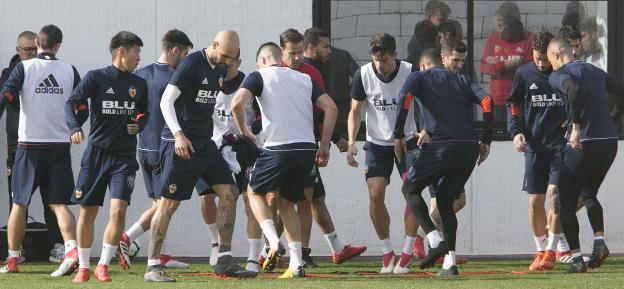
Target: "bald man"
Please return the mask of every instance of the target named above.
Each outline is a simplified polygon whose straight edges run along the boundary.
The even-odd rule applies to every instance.
[[[171,77],[162,97],[160,106],[166,124],[163,130],[160,151],[160,162],[162,170],[162,177],[160,186],[161,200],[152,219],[148,262],[144,280],[150,282],[170,282],[176,280],[167,276],[160,268],[160,252],[171,218],[181,201],[190,199],[195,185],[200,178],[219,196],[217,216],[217,224],[219,236],[219,257],[213,272],[219,276],[244,278],[255,277],[257,273],[243,269],[233,261],[231,250],[231,241],[235,219],[236,205],[239,193],[229,167],[212,139],[213,131],[213,122],[212,117],[218,94],[228,67],[233,65],[238,56],[240,44],[237,33],[230,30],[222,30],[217,34],[209,47],[188,55],[180,64]]]
[[[568,127],[566,134],[568,142],[562,153],[559,190],[561,223],[572,253],[572,261],[567,273],[581,273],[587,271],[587,267],[594,268],[601,266],[609,254],[604,238],[603,208],[597,201],[597,194],[600,186],[614,160],[617,151],[618,139],[609,109],[609,92],[618,95],[621,106],[624,94],[624,83],[593,65],[575,59],[570,43],[562,38],[555,38],[549,44],[547,54],[554,71],[549,77],[549,83],[559,94],[567,97],[569,106]],[[578,220],[576,214],[577,204],[579,200],[585,205],[590,223],[594,232],[593,252],[587,264],[581,255],[580,249]]]
[[[304,183],[315,163],[320,167],[326,166],[329,158],[329,146],[336,119],[337,109],[332,99],[317,86],[309,76],[281,66],[281,49],[274,43],[270,42],[261,45],[256,58],[259,69],[248,76],[244,81],[232,101],[233,113],[239,128],[243,134],[255,141],[255,136],[247,126],[245,115],[245,106],[255,95],[261,110],[263,131],[266,137],[263,149],[254,166],[249,182],[248,197],[253,213],[270,245],[270,251],[262,266],[264,271],[274,269],[285,250],[280,245],[279,237],[274,224],[272,211],[266,200],[266,193],[279,191],[277,204],[284,226],[290,253],[290,266],[280,278],[292,278],[305,277],[302,255],[302,242],[299,216],[295,208],[296,203],[304,199]],[[313,108],[314,104],[325,112],[324,125],[320,145],[316,145],[313,123]]]

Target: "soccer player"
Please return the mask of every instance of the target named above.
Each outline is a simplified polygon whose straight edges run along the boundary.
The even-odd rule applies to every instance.
[[[190,199],[196,182],[201,178],[216,192],[220,199],[217,214],[217,223],[219,234],[219,258],[214,270],[218,276],[245,277],[255,277],[257,273],[242,269],[232,258],[231,249],[231,242],[236,210],[236,203],[239,193],[236,187],[229,167],[212,139],[213,129],[212,117],[217,95],[228,66],[232,65],[239,51],[239,39],[236,32],[229,30],[221,30],[215,37],[210,46],[187,56],[180,64],[171,77],[162,97],[160,105],[166,125],[163,130],[160,151],[160,160],[162,175],[160,187],[161,199],[152,220],[148,261],[144,281],[169,282],[176,280],[167,276],[160,268],[160,252],[171,218],[177,209],[181,201]]]
[[[439,276],[459,274],[455,262],[455,248],[457,221],[453,208],[453,204],[458,194],[471,174],[476,162],[480,164],[488,157],[491,139],[492,103],[491,97],[483,94],[476,94],[473,90],[473,83],[468,77],[442,68],[440,57],[438,53],[428,50],[421,54],[421,63],[425,63],[425,70],[411,74],[399,94],[397,119],[394,133],[396,158],[401,159],[405,152],[405,124],[412,103],[417,97],[420,104],[420,110],[423,116],[425,129],[432,139],[429,145],[423,148],[420,155],[414,162],[409,172],[409,177],[402,187],[403,194],[418,222],[425,232],[431,248],[427,257],[420,265],[422,269],[432,266],[438,258],[446,254],[442,269],[438,272]],[[434,182],[438,184],[437,203],[443,225],[444,237],[437,231],[429,215],[427,205],[421,195],[423,189]],[[472,124],[472,103],[481,104],[485,125],[485,130],[480,144],[475,130]]]
[[[313,268],[317,266],[310,255],[311,251],[309,245],[313,216],[319,226],[324,237],[329,244],[332,251],[332,260],[334,264],[340,264],[363,253],[366,249],[366,246],[353,246],[344,244],[336,232],[332,219],[325,202],[325,188],[319,173],[318,167],[314,166],[304,186],[304,191],[305,199],[297,203],[297,210],[301,222],[301,226],[304,264],[306,268]],[[280,35],[280,45],[282,52],[282,65],[308,75],[320,89],[325,89],[322,77],[319,71],[310,64],[305,63],[303,55],[305,50],[304,44],[306,39],[297,30],[289,29]],[[315,106],[314,111],[315,137],[318,142],[322,136],[324,128],[323,124],[324,118],[323,111]],[[346,143],[343,138],[333,135],[332,139],[338,147],[340,151],[346,151],[345,147]]]
[[[83,283],[88,281],[90,277],[89,267],[90,251],[94,236],[94,223],[99,209],[103,204],[107,188],[111,199],[108,224],[103,235],[103,246],[100,259],[94,274],[95,279],[101,282],[112,282],[108,269],[110,261],[115,253],[125,224],[125,214],[130,201],[137,169],[136,152],[137,143],[136,134],[141,131],[147,118],[148,89],[146,81],[132,73],[136,68],[140,60],[140,48],[143,44],[142,40],[132,32],[121,31],[111,39],[109,49],[112,56],[112,65],[105,68],[89,71],[67,100],[65,108],[65,115],[70,132],[72,143],[78,144],[85,138],[81,128],[86,118],[80,116],[89,112],[91,128],[87,145],[82,159],[80,171],[71,201],[81,205],[78,224],[78,241],[79,271],[72,282]]]
[[[143,213],[139,218],[121,237],[116,253],[120,266],[125,269],[130,268],[129,249],[133,241],[150,229],[151,220],[156,210],[160,194],[159,190],[161,173],[159,162],[159,150],[162,131],[165,123],[160,110],[160,100],[165,87],[178,64],[185,58],[193,44],[185,33],[176,29],[166,32],[161,41],[162,51],[157,61],[137,70],[135,74],[146,80],[148,85],[148,109],[150,116],[138,138],[138,157],[142,170],[148,197],[152,200],[152,206]],[[178,268],[188,268],[187,264],[171,259],[170,255],[160,252],[161,267]]]
[[[280,47],[273,43],[265,43],[260,47],[256,57],[259,70],[252,73],[247,77],[233,99],[233,114],[242,133],[252,139],[256,139],[247,126],[244,110],[245,105],[255,95],[261,110],[263,131],[266,137],[263,149],[254,166],[249,183],[248,196],[254,214],[270,244],[270,251],[262,269],[275,266],[285,251],[279,244],[279,238],[274,225],[273,214],[265,196],[268,192],[279,190],[277,205],[284,225],[290,253],[290,266],[280,278],[296,278],[305,276],[303,265],[300,223],[294,204],[303,199],[304,182],[316,162],[320,166],[326,166],[329,158],[329,147],[337,112],[334,102],[313,82],[309,76],[279,65],[283,59]],[[313,108],[314,104],[325,112],[324,128],[320,144],[317,149],[313,125]]]
[[[40,189],[42,199],[46,200],[57,217],[60,230],[65,242],[65,257],[58,270],[53,273],[55,277],[71,273],[77,268],[78,260],[75,219],[68,207],[72,194],[74,182],[71,161],[69,131],[63,114],[65,102],[73,89],[80,83],[80,77],[75,67],[55,58],[62,41],[62,32],[56,25],[47,25],[42,27],[35,41],[37,49],[37,57],[17,63],[0,92],[0,117],[9,103],[19,98],[20,106],[20,122],[18,126],[18,144],[11,183],[12,205],[7,228],[8,258],[5,266],[0,269],[0,273],[19,273],[20,247],[25,235],[27,211],[32,195],[36,189]]]
[[[396,59],[396,42],[394,37],[386,33],[378,33],[370,40],[369,49],[372,61],[362,67],[354,74],[351,93],[352,101],[351,108],[348,119],[349,147],[347,153],[347,163],[354,168],[360,166],[354,157],[358,153],[355,145],[356,137],[361,123],[360,112],[365,108],[365,117],[367,132],[365,148],[366,154],[366,165],[364,171],[369,192],[370,203],[369,207],[370,217],[381,244],[383,256],[381,273],[406,273],[410,271],[407,266],[412,259],[417,227],[415,220],[408,222],[410,214],[405,214],[406,219],[405,240],[400,260],[395,266],[395,256],[391,242],[389,229],[390,219],[385,203],[385,195],[395,163],[402,179],[406,180],[407,173],[404,159],[395,159],[394,152],[393,131],[396,112],[396,97],[412,70],[411,64]],[[408,150],[413,151],[417,146],[417,139],[412,136],[418,132],[412,109],[409,113],[404,132],[407,136]]]
[[[528,206],[529,224],[532,230],[537,250],[533,262],[529,267],[529,271],[552,270],[556,256],[555,250],[563,235],[558,212],[558,203],[556,191],[559,180],[559,174],[561,162],[561,150],[565,144],[563,136],[565,131],[566,113],[564,100],[549,86],[548,78],[552,71],[546,52],[549,43],[554,36],[548,32],[541,32],[536,34],[533,44],[533,61],[520,67],[515,74],[511,91],[507,103],[510,117],[508,121],[508,128],[515,150],[524,153],[525,161],[525,170],[523,190],[528,193]],[[547,216],[544,204],[548,196],[549,211]]]
[[[563,38],[555,38],[549,43],[547,54],[554,71],[549,78],[549,82],[556,92],[566,97],[569,105],[568,126],[566,133],[568,144],[563,150],[559,187],[560,211],[561,223],[572,254],[572,260],[568,273],[587,272],[587,267],[596,268],[602,265],[609,253],[604,237],[603,208],[597,201],[598,190],[614,159],[617,151],[618,139],[609,111],[608,102],[610,92],[624,97],[624,83],[591,64],[575,60],[570,43]],[[578,220],[576,214],[578,200],[584,203],[594,235],[593,251],[587,265],[581,255],[580,249]]]
[[[259,148],[246,137],[242,136],[233,116],[231,103],[236,92],[245,78],[245,74],[239,70],[241,61],[239,53],[225,75],[222,91],[217,94],[216,103],[213,115],[214,126],[212,138],[221,150],[224,157],[235,174],[236,185],[240,192],[246,192],[249,172],[259,153]],[[203,218],[208,227],[212,243],[212,249],[210,262],[212,266],[216,265],[217,257],[214,253],[216,249],[218,255],[218,240],[213,237],[212,228],[216,236],[216,208],[214,192],[201,178],[195,186],[201,197],[201,208]],[[246,270],[259,272],[260,268],[258,259],[262,245],[262,232],[249,206],[247,195],[243,193],[247,220],[247,235],[249,243],[249,247]],[[245,107],[247,126],[251,128],[256,121],[257,106],[250,101]]]

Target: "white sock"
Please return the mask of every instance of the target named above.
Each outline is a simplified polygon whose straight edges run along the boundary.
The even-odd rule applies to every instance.
[[[450,251],[445,255],[444,262],[442,268],[447,270],[451,268],[452,266],[456,265],[456,255],[455,251]]]
[[[103,246],[100,259],[98,263],[98,265],[109,265],[112,258],[114,256],[118,246],[113,245],[105,243],[103,243]]]
[[[288,244],[290,255],[290,260],[289,267],[292,271],[303,265],[302,254],[302,243],[300,242],[294,242]]]
[[[390,239],[383,239],[385,240],[380,240],[382,248],[382,251],[384,255],[389,253],[393,252],[393,250]]]
[[[125,232],[128,237],[129,237],[130,243],[131,243],[143,234],[145,231],[140,224],[136,223],[135,223]]]
[[[442,236],[437,230],[433,230],[426,235],[428,241],[431,248],[437,248],[442,241],[444,240]]]
[[[247,260],[255,261],[258,262],[258,257],[260,253],[262,240],[260,239],[249,239],[249,252]]]
[[[596,236],[598,237],[594,237],[594,240],[604,240],[604,236]]]
[[[575,258],[580,257],[583,255],[579,252],[575,252],[577,253],[572,253],[572,258]]]
[[[570,251],[570,249],[564,234],[562,233],[560,236],[559,241],[557,247],[557,251],[562,252],[566,252]]]
[[[540,237],[534,236],[534,240],[536,245],[537,251],[540,252],[544,251],[546,247],[548,241],[546,235]]]
[[[148,259],[147,264],[148,267],[160,266],[160,259]]]
[[[345,246],[344,244],[339,238],[335,231],[328,234],[323,235],[327,241],[331,249],[333,254],[336,254],[341,253]]]
[[[548,235],[548,241],[546,249],[551,251],[555,251],[560,237],[563,234],[557,234],[551,233],[549,234]]]
[[[223,256],[228,256],[226,255],[232,256],[232,252],[231,251],[227,251],[225,252],[219,252],[218,254],[218,258],[221,258]]]
[[[417,235],[424,238],[426,235],[425,231],[423,231],[425,230],[421,228],[423,227],[419,227],[417,231]]]
[[[402,253],[406,254],[407,255],[413,255],[413,249],[416,239],[416,237],[405,236],[403,250],[402,248]]]
[[[214,224],[207,224],[208,233],[212,244],[218,243],[218,233],[216,223],[212,223]]]
[[[268,247],[266,243],[264,243],[261,250],[260,255],[264,258],[266,258],[268,255],[267,249]]]
[[[260,225],[265,236],[268,239],[269,243],[271,249],[276,250],[278,249],[279,243],[279,237],[276,231],[274,222],[272,219],[268,219],[261,222]]]
[[[17,251],[8,250],[8,256],[11,258],[20,258],[20,252],[19,250]]]
[[[89,269],[90,265],[90,254],[91,248],[78,248],[79,266],[79,268]]]
[[[67,240],[69,241],[65,242],[64,249],[65,255],[66,255],[72,250],[77,247],[77,241],[75,240]]]

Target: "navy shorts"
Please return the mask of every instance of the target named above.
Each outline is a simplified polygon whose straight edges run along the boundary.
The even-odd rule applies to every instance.
[[[159,151],[142,150],[138,150],[138,157],[139,163],[141,167],[146,190],[148,197],[152,199],[158,199],[161,197],[160,190],[160,183],[161,173],[159,157]]]
[[[234,177],[239,193],[245,192],[248,184],[248,175],[250,172],[251,168],[245,168],[245,170],[237,174],[234,174]],[[195,189],[200,196],[211,194],[215,194],[214,190],[204,180],[200,178],[195,185]]]
[[[324,185],[321,176],[317,166],[316,172],[317,170],[317,175],[315,179],[314,180],[313,187],[314,185],[313,192],[313,199],[317,199],[325,197],[326,194]]]
[[[81,163],[81,167],[72,199],[72,202],[85,206],[103,206],[107,188],[108,187],[110,198],[123,200],[130,203],[132,193],[134,188],[134,184],[136,173],[139,167],[134,154],[130,155],[126,155],[118,154],[95,147],[90,144],[86,146]]]
[[[562,153],[562,160],[559,187],[561,203],[575,204],[580,196],[595,198],[602,183],[617,154],[617,149],[618,143],[616,139],[610,140],[599,140],[583,142],[583,149],[579,150],[573,150],[570,146],[566,146]]]
[[[479,154],[479,146],[477,143],[471,144],[457,144],[433,143],[424,147],[421,151],[420,156],[416,158],[409,171],[409,181],[419,186],[428,186],[433,184],[437,185],[434,189],[435,197],[446,196],[456,198],[464,191],[464,185],[469,178],[473,171]]]
[[[223,184],[234,184],[233,177],[228,165],[217,148],[215,142],[211,140],[207,140],[195,141],[191,140],[195,152],[189,160],[184,160],[175,155],[175,143],[172,141],[163,141],[161,144],[161,159],[160,157],[162,171],[161,186],[161,196],[169,199],[181,201],[190,199],[195,185],[201,179],[209,186]]]
[[[414,159],[413,155],[416,148],[416,140],[412,138],[406,143],[408,152],[400,162],[396,159],[394,151],[394,146],[386,146],[378,145],[368,141],[365,143],[363,148],[366,152],[365,159],[365,175],[366,179],[374,177],[384,177],[390,182],[391,177],[394,166],[396,165],[398,171],[402,176],[407,172],[407,168],[411,165],[412,160]]]
[[[297,202],[305,199],[303,191],[306,182],[314,165],[314,161],[316,153],[316,145],[311,143],[298,143],[277,147],[272,147],[268,149],[263,149],[255,164],[250,177],[249,184],[255,193],[265,194],[272,191],[279,190],[280,196],[289,201],[293,202]]]
[[[12,170],[11,186],[13,203],[24,205],[28,205],[35,190],[39,188],[44,203],[53,204],[69,204],[72,194],[74,186],[74,182],[71,161],[70,146],[67,144],[54,147],[38,148],[34,148],[17,146],[15,160]]]
[[[546,150],[548,151],[534,152],[525,152],[525,170],[523,186],[524,191],[530,194],[545,194],[547,190],[548,185],[559,185],[559,180],[561,161],[561,150]]]

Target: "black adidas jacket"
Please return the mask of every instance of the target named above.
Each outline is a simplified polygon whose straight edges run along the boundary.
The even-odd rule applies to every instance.
[[[19,116],[20,108],[19,97],[10,102],[6,109],[6,123],[7,145],[8,158],[7,159],[7,167],[12,167],[14,162],[15,154],[18,141],[18,134]],[[8,79],[11,72],[16,65],[21,61],[20,57],[17,54],[12,57],[8,68],[3,69],[0,78],[0,88],[4,83]]]

